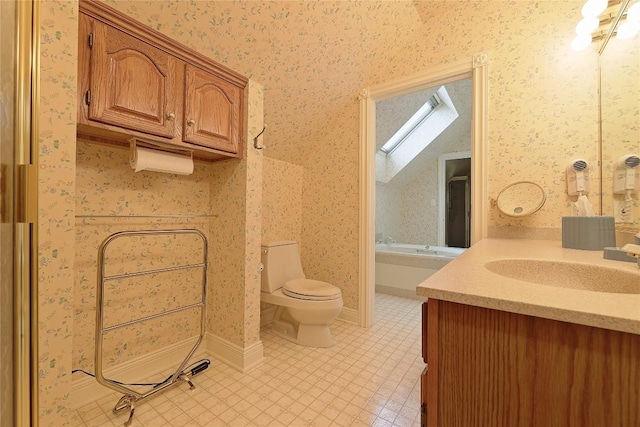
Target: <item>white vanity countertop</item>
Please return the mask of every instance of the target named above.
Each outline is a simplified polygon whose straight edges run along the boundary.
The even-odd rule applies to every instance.
[[[417,286],[416,294],[424,297],[550,319],[620,331],[640,334],[640,294],[607,293],[536,284],[506,277],[492,272],[484,267],[485,263],[499,259],[534,259],[597,265],[627,271],[638,275],[638,287],[640,293],[640,270],[636,263],[604,259],[602,251],[590,251],[562,248],[561,241],[500,239],[486,238],[475,244],[461,255]]]

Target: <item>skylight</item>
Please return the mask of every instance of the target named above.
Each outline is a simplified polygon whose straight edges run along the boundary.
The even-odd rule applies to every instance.
[[[418,110],[389,140],[383,147],[377,150],[375,155],[376,169],[376,182],[388,183],[434,141],[457,119],[459,115],[445,87],[441,86],[425,104],[420,101],[413,104],[412,112],[421,105]],[[379,123],[385,123],[382,116]],[[386,135],[391,134],[391,128]],[[402,108],[401,104],[396,107]]]
[[[406,140],[417,127],[432,114],[438,105],[440,105],[441,101],[437,93],[434,93],[432,97],[428,99],[426,103],[387,141],[379,150],[388,155],[402,143]]]

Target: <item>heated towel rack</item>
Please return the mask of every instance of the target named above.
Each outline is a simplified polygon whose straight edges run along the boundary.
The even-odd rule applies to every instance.
[[[113,409],[114,414],[129,408],[129,417],[124,425],[131,425],[137,403],[167,388],[182,382],[188,383],[191,389],[195,388],[185,368],[202,341],[204,336],[206,316],[206,294],[208,243],[205,235],[198,230],[190,229],[178,229],[174,230],[151,230],[123,231],[112,234],[101,243],[98,253],[98,274],[96,298],[96,332],[95,355],[95,377],[100,384],[123,394]],[[103,354],[104,336],[109,332],[162,317],[167,316],[194,309],[200,309],[200,332],[196,343],[182,362],[171,376],[148,392],[143,393],[130,388],[120,382],[105,377],[103,371]],[[105,295],[104,289],[106,282],[191,269],[202,269],[202,292],[200,301],[186,305],[105,327],[104,323]],[[110,244],[119,239],[124,239],[138,236],[157,235],[171,235],[176,236],[189,234],[198,236],[201,240],[202,257],[200,262],[162,268],[131,272],[109,276],[105,275],[105,266],[106,252]]]

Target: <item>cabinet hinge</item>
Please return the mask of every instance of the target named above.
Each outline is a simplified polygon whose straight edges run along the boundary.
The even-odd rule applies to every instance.
[[[88,37],[88,44],[89,48],[92,48],[93,46],[93,33],[90,33]]]
[[[90,105],[91,99],[91,95],[90,90],[87,90],[86,95],[86,104],[89,105]]]

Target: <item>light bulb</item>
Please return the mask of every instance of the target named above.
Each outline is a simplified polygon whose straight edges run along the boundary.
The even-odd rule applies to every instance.
[[[600,25],[598,18],[594,17],[585,18],[580,21],[577,25],[575,30],[578,35],[584,34],[588,35],[593,33]]]
[[[608,0],[588,0],[584,5],[582,9],[582,14],[584,18],[593,17],[597,17],[607,8],[608,4]]]
[[[583,35],[577,35],[573,40],[571,43],[571,49],[575,51],[580,51],[584,50],[591,44],[592,40],[592,39],[591,35],[586,34],[588,35],[581,34]]]
[[[631,6],[627,11],[627,21],[636,22],[640,22],[640,2],[638,2]]]
[[[617,30],[616,37],[618,39],[624,40],[633,38],[640,30],[640,23],[636,22],[626,21],[624,23],[620,24]]]

